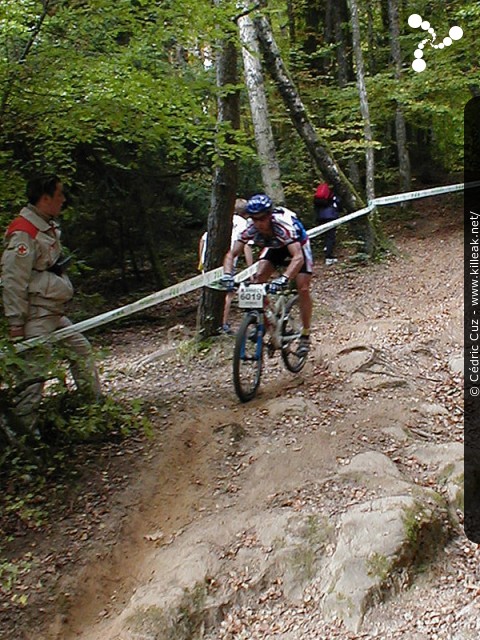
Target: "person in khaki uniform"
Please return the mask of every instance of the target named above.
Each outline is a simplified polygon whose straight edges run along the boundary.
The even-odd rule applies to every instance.
[[[28,205],[21,209],[20,214],[10,223],[5,234],[5,245],[2,257],[2,275],[4,312],[9,326],[10,339],[16,341],[44,335],[72,324],[65,314],[65,305],[73,297],[73,286],[61,266],[62,247],[60,240],[60,230],[56,220],[60,214],[65,198],[61,181],[55,175],[31,180],[27,187]],[[90,343],[82,334],[76,333],[62,340],[71,354],[70,367],[78,390],[91,400],[100,399],[101,391],[99,377],[93,358]],[[30,384],[15,400],[15,413],[25,426],[32,429],[37,419],[37,411],[42,397],[43,383]],[[27,361],[31,352],[27,351],[25,356]],[[31,361],[32,375],[35,367]]]

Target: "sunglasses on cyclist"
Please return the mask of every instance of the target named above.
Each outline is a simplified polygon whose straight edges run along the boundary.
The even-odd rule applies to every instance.
[[[251,216],[251,218],[253,222],[262,221],[266,219],[271,216],[271,212],[268,212],[261,215],[257,215]]]

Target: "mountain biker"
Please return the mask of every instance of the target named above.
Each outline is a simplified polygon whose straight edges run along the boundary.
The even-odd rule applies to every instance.
[[[302,233],[298,225],[294,221],[296,215],[280,207],[274,208],[271,198],[265,194],[256,194],[248,200],[246,210],[251,219],[249,224],[239,237],[232,248],[226,255],[224,261],[224,275],[221,281],[228,290],[234,287],[234,259],[242,253],[244,245],[251,242],[262,249],[259,258],[259,264],[254,282],[261,283],[267,282],[277,267],[285,266],[285,272],[270,282],[270,292],[280,291],[286,288],[290,280],[295,280],[299,296],[299,306],[303,326],[298,353],[300,357],[308,353],[310,346],[310,328],[312,312],[312,301],[310,293],[310,286],[313,267],[313,262],[308,235]]]

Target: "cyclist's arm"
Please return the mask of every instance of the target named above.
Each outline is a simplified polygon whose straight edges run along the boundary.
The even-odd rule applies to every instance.
[[[253,253],[251,245],[245,243],[244,248],[244,253],[245,259],[247,266],[251,266],[253,263]]]
[[[289,280],[293,280],[299,272],[302,267],[304,263],[304,258],[303,253],[300,242],[295,242],[287,245],[288,250],[292,257],[290,263],[284,273],[284,274]]]
[[[225,256],[223,265],[224,269],[224,272],[228,274],[232,274],[233,272],[234,259],[239,256],[240,256],[244,249],[244,243],[237,240],[234,244],[231,250],[229,250]]]

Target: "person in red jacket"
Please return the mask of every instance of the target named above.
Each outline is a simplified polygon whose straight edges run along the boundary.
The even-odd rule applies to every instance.
[[[340,204],[339,200],[327,183],[324,182],[319,184],[315,192],[313,200],[314,211],[316,224],[322,225],[338,218],[340,210]],[[334,255],[334,251],[336,239],[336,229],[334,228],[324,233],[324,244],[325,265],[330,266],[336,263],[337,259]]]
[[[27,186],[28,204],[21,209],[20,213],[9,225],[5,234],[5,244],[1,262],[2,266],[3,301],[4,311],[9,327],[10,338],[14,341],[45,335],[73,324],[65,315],[65,307],[73,295],[73,287],[62,265],[62,247],[60,239],[60,229],[57,221],[65,200],[62,183],[56,175],[32,179]],[[72,374],[79,391],[90,399],[100,399],[101,387],[90,344],[82,334],[76,333],[62,340],[71,354],[70,362]],[[37,421],[38,407],[42,398],[43,383],[37,382],[28,386],[16,400],[15,414],[32,431]],[[31,374],[35,369],[33,354],[27,350],[25,357],[31,364]]]

